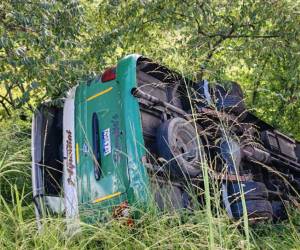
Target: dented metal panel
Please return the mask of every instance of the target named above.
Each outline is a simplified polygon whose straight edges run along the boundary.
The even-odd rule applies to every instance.
[[[125,200],[129,201],[131,205],[142,202],[147,202],[148,177],[141,160],[145,152],[141,125],[140,114],[137,101],[130,93],[130,89],[136,86],[136,60],[139,56],[131,56],[121,60],[117,67],[117,79],[103,83],[98,80],[93,81],[89,84],[82,84],[77,88],[75,102],[75,117],[76,143],[80,157],[78,165],[78,184],[80,208],[83,213],[85,208],[101,210],[109,205],[116,205]],[[96,156],[93,141],[92,117],[97,115],[99,130],[99,153],[97,148]],[[95,178],[95,168],[99,167],[101,174],[99,179]]]

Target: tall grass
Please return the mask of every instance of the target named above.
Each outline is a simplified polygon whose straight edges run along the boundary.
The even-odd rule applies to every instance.
[[[80,235],[69,235],[65,233],[65,223],[63,218],[53,217],[44,219],[43,224],[43,230],[38,232],[33,214],[34,214],[33,207],[25,202],[24,193],[19,193],[18,188],[12,187],[11,197],[12,203],[8,203],[1,196],[0,203],[0,248],[3,249],[206,249],[210,246],[209,235],[209,222],[205,210],[198,209],[192,213],[181,213],[177,212],[161,213],[153,211],[142,215],[140,219],[136,220],[134,227],[129,227],[120,220],[111,220],[93,225],[81,223],[81,231]],[[283,247],[290,249],[292,248],[297,249],[300,243],[299,226],[299,222],[300,214],[296,211],[291,211],[289,220],[278,224],[269,224],[259,225],[254,228],[250,228],[250,249],[279,249]],[[247,240],[241,228],[244,225],[240,222],[234,223],[227,218],[225,213],[221,213],[219,217],[212,217],[212,223],[219,229],[213,232],[215,249],[248,249]]]
[[[204,186],[204,190],[206,209],[206,213],[208,218],[209,228],[209,240],[210,244],[209,245],[210,249],[214,249],[215,248],[214,241],[214,227],[212,218],[211,205],[210,186],[210,182],[208,164],[207,159],[204,154],[200,137],[200,136],[197,132],[196,140],[197,140],[198,150],[200,154],[200,161],[203,178]],[[191,112],[192,114],[192,122],[195,129],[197,131],[197,112],[193,109],[192,98],[191,94],[189,90],[189,88],[186,84],[186,87],[189,103],[192,108]]]
[[[220,188],[217,183],[212,182],[209,176],[209,163],[206,158],[202,167],[204,174],[204,190],[200,190],[205,197],[206,202],[204,206],[199,205],[195,207],[194,211],[180,210],[159,211],[154,204],[150,204],[150,209],[142,214],[140,218],[136,219],[133,227],[127,226],[122,219],[117,220],[113,219],[92,225],[81,222],[81,233],[72,235],[66,232],[65,219],[60,216],[44,218],[42,222],[43,226],[42,230],[38,231],[34,215],[34,209],[31,200],[30,175],[30,143],[29,132],[26,127],[30,124],[19,126],[12,124],[6,124],[0,132],[2,136],[2,148],[0,145],[0,187],[0,249],[205,249],[209,248],[214,249],[299,249],[300,243],[300,213],[297,209],[289,208],[288,220],[274,224],[267,223],[258,225],[254,227],[249,227],[247,215],[239,221],[233,221],[229,219],[224,209],[220,205]],[[196,200],[195,194],[190,192],[192,199]],[[227,128],[227,124],[223,124],[224,132]],[[198,120],[195,115],[193,121]],[[200,138],[198,144],[200,148]]]

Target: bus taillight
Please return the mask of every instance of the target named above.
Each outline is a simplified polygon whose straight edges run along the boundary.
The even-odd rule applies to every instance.
[[[102,75],[101,77],[101,81],[102,83],[110,81],[116,79],[116,67],[112,67],[107,69],[106,69]]]

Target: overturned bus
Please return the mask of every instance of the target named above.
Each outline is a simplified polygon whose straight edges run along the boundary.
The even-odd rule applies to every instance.
[[[231,218],[237,219],[243,217],[242,192],[244,196],[248,218],[278,219],[284,217],[284,201],[297,201],[300,188],[300,143],[281,133],[246,110],[241,89],[238,84],[232,83],[226,88],[218,84],[213,85],[205,81],[195,82],[167,68],[139,55],[129,55],[120,60],[116,66],[108,69],[99,78],[79,85],[71,89],[63,99],[41,104],[35,113],[32,124],[32,176],[33,198],[38,222],[49,213],[59,213],[71,220],[83,219],[89,222],[100,220],[109,215],[118,216],[130,216],[130,207],[146,208],[154,200],[160,209],[192,209],[197,201],[201,202],[203,186],[203,172],[205,167],[211,181],[219,184],[222,204]],[[196,198],[192,199],[191,188]]]

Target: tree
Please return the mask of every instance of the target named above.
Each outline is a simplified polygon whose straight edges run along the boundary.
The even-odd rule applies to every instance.
[[[0,3],[0,102],[2,109],[0,116],[10,115],[13,110],[20,108],[31,107],[33,103],[45,98],[45,96],[57,96],[72,83],[76,78],[75,74],[80,66],[76,52],[81,49],[79,39],[83,24],[83,11],[78,1],[42,1],[34,0],[30,1],[10,0],[5,0]],[[34,96],[31,103],[28,101]]]
[[[299,137],[300,101],[299,67],[300,63],[299,50],[300,29],[299,4],[289,0],[281,1],[228,1],[212,0],[208,1],[190,0],[158,0],[154,1],[103,1],[90,11],[91,29],[90,50],[87,57],[102,64],[115,63],[120,57],[133,52],[142,53],[193,77],[195,72],[200,71],[200,66],[205,69],[204,76],[212,81],[232,80],[240,82],[247,96],[247,102],[261,117],[276,126],[292,132]]]
[[[14,108],[28,106],[29,97],[32,105],[47,97],[57,97],[62,95],[64,90],[84,76],[99,74],[104,68],[117,62],[122,56],[132,53],[139,53],[147,56],[191,77],[200,75],[212,81],[234,80],[240,82],[246,94],[248,103],[262,118],[287,131],[291,131],[300,138],[299,129],[300,107],[299,86],[299,48],[300,30],[299,3],[288,0],[263,1],[259,0],[247,1],[211,0],[207,1],[195,0],[164,0],[140,1],[136,0],[70,1],[49,1],[45,3],[35,0],[24,4],[17,1],[6,1],[1,6],[1,18],[0,59],[1,75],[0,105],[7,114]]]

